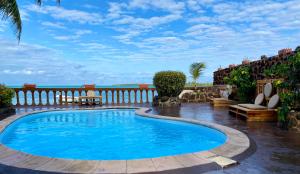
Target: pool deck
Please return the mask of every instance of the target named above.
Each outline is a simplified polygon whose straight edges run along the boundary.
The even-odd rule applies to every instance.
[[[9,170],[17,169],[17,173],[40,173],[45,170],[52,171],[59,169],[64,173],[185,173],[236,173],[300,173],[300,161],[299,157],[300,149],[300,134],[281,130],[273,123],[248,123],[243,120],[228,115],[227,110],[223,108],[215,109],[207,104],[183,104],[181,108],[163,109],[152,108],[153,110],[150,114],[140,111],[145,116],[152,116],[157,114],[170,116],[174,119],[184,119],[184,121],[191,121],[220,129],[225,128],[223,125],[234,128],[229,130],[237,129],[249,136],[251,140],[251,144],[250,148],[246,147],[247,142],[233,143],[245,150],[236,148],[232,153],[232,147],[228,149],[225,143],[224,148],[215,149],[207,152],[202,152],[185,155],[140,160],[118,161],[113,161],[113,163],[106,161],[87,161],[73,160],[51,159],[43,157],[37,157],[26,154],[19,155],[13,150],[0,146],[0,160],[2,164],[0,167],[0,173],[13,173]],[[48,108],[38,108],[17,109],[18,115],[37,110],[50,109]],[[28,170],[28,166],[32,166],[35,170]],[[240,164],[233,166],[237,160]],[[9,167],[15,164],[17,168]],[[228,165],[232,167],[221,169]],[[8,120],[13,120],[13,117],[9,117]],[[235,150],[241,152],[235,154]],[[1,121],[1,125],[5,123]],[[146,105],[145,107],[151,107]],[[244,134],[239,135],[244,136]]]

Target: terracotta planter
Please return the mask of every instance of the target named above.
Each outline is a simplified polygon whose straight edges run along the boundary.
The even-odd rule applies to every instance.
[[[280,57],[284,57],[289,55],[293,53],[292,49],[290,48],[284,48],[286,49],[282,49],[278,51],[279,58]]]
[[[139,88],[142,89],[148,89],[148,84],[139,84]]]
[[[237,65],[234,64],[231,64],[230,63],[229,68],[233,68]]]
[[[84,87],[85,89],[90,90],[94,90],[95,88],[95,84],[85,84]]]
[[[242,62],[243,65],[250,64],[250,60],[248,59],[244,59]]]
[[[25,89],[31,90],[32,89],[36,89],[36,84],[24,84],[23,87]]]

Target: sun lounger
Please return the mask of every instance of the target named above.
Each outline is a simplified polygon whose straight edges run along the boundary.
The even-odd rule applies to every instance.
[[[96,96],[94,91],[93,90],[89,90],[87,93],[87,96],[80,96],[79,99],[79,105],[87,104],[91,105],[93,104],[97,104],[102,105],[102,96],[100,95],[101,96]]]
[[[277,119],[277,112],[275,108],[279,102],[279,96],[276,94],[271,97],[270,100],[269,99],[272,93],[272,85],[271,83],[267,83],[264,87],[264,89],[263,93],[258,94],[255,100],[254,104],[246,104],[230,105],[229,108],[229,112],[230,114],[234,114],[236,116],[242,116],[248,119],[246,120],[248,121],[276,121]],[[269,100],[268,105],[263,107],[262,103],[266,100],[264,99]]]
[[[267,107],[261,105],[253,104],[243,104],[233,105],[229,106],[229,113],[234,115],[237,116],[241,116],[246,118],[248,122],[249,121],[276,121],[277,119],[277,110],[275,109],[279,102],[279,98],[278,94],[276,94],[270,98],[269,102]]]

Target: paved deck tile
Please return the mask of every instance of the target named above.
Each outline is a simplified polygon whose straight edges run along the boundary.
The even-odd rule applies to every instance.
[[[127,173],[134,173],[147,172],[151,172],[156,171],[156,169],[154,165],[152,160],[150,159],[144,159],[140,160],[128,160],[127,163]]]
[[[67,173],[91,173],[95,171],[98,165],[98,162],[96,161],[81,161],[77,160],[79,161],[74,161],[64,168],[63,171]]]
[[[65,168],[69,166],[74,161],[70,160],[55,159],[51,159],[51,160],[47,162],[43,165],[39,167],[36,168],[36,170],[45,171],[61,171]]]
[[[126,173],[126,161],[124,160],[116,160],[106,161],[104,160],[100,162],[97,167],[94,171],[94,173],[107,173],[105,174],[112,173]]]
[[[157,171],[169,170],[174,169],[182,168],[185,166],[183,165],[177,161],[175,157],[171,156],[169,157],[153,158],[152,159],[152,160]]]
[[[191,154],[187,154],[185,155],[181,155],[175,156],[176,160],[180,162],[180,163],[186,167],[190,167],[199,165],[211,163],[212,162],[206,159],[197,157],[196,155]]]

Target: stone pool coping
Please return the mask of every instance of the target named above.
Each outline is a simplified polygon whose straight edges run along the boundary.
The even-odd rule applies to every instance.
[[[206,126],[223,132],[227,137],[225,144],[211,150],[185,154],[179,155],[132,160],[78,160],[54,158],[33,155],[12,149],[0,143],[0,173],[19,171],[17,173],[38,173],[42,172],[49,173],[105,173],[109,174],[122,173],[152,173],[181,170],[196,167],[204,169],[210,166],[215,169],[227,167],[239,163],[233,159],[233,158],[242,154],[250,147],[250,140],[245,134],[232,128],[209,122],[190,119],[179,118],[159,115],[155,115],[148,112],[152,109],[140,107],[114,106],[116,107],[104,107],[67,109],[51,109],[47,110],[30,112],[23,114],[12,116],[0,121],[0,133],[10,124],[16,120],[31,114],[43,112],[71,110],[90,110],[117,109],[136,109],[136,114],[141,116],[154,118],[181,121]]]

